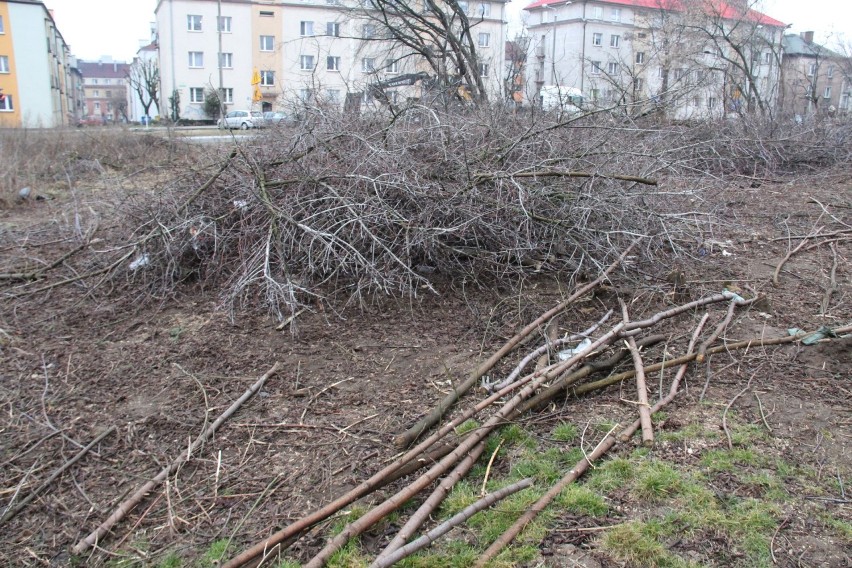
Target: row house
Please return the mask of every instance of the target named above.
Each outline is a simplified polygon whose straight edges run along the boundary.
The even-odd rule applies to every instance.
[[[533,42],[533,55],[528,66],[528,100],[535,103],[542,88],[548,86],[582,93],[586,103],[595,106],[623,105],[633,115],[651,110],[664,111],[674,118],[681,119],[716,117],[750,109],[767,109],[776,104],[779,92],[781,41],[784,24],[766,15],[747,8],[743,2],[672,0],[539,0],[526,8],[530,15],[529,29]]]
[[[803,116],[819,113],[832,114],[838,112],[848,113],[852,108],[851,94],[850,59],[814,42],[814,32],[808,31],[800,34],[786,34],[783,39],[784,56],[782,66],[782,82],[781,107],[788,114]]]
[[[208,93],[221,90],[223,103],[229,108],[250,108],[263,111],[285,109],[295,102],[342,105],[348,102],[370,102],[371,86],[388,82],[402,84],[386,90],[390,100],[411,96],[413,85],[406,84],[405,77],[428,71],[421,58],[397,47],[388,38],[387,31],[362,9],[347,0],[159,0],[156,9],[163,109],[188,119],[207,118],[204,103]],[[505,39],[505,2],[459,2],[470,14],[479,57],[478,73],[492,95],[499,96],[503,77],[503,47]]]
[[[75,70],[75,61],[68,46],[57,28],[52,14],[40,0],[0,0],[0,88],[3,96],[0,100],[0,127],[55,127],[76,124],[80,107],[79,94],[75,81],[79,76]]]
[[[95,62],[79,61],[78,65],[83,77],[85,114],[83,120],[90,124],[114,124],[125,123],[129,121],[129,98],[128,81],[129,65],[124,62],[113,61],[110,57],[104,57]]]

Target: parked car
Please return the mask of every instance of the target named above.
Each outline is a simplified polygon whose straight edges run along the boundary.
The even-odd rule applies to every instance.
[[[235,110],[227,113],[225,117],[217,121],[217,127],[222,128],[232,129],[237,128],[244,130],[262,126],[263,120],[263,116],[260,111]]]
[[[263,113],[263,125],[266,127],[271,127],[288,125],[294,122],[290,116],[283,112],[272,112],[268,111]]]

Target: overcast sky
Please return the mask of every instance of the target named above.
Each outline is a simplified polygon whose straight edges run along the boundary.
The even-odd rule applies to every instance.
[[[83,60],[96,60],[105,55],[130,62],[140,46],[139,41],[150,39],[150,24],[154,19],[153,11],[157,0],[44,0],[47,7],[53,10],[59,30],[70,45],[73,53]],[[814,30],[819,38],[832,48],[835,39],[826,39],[831,33],[835,37],[841,35],[852,41],[852,3],[845,0],[763,0],[763,11],[775,18],[792,25],[791,32]],[[512,0],[509,6],[510,11],[517,14],[533,0]]]

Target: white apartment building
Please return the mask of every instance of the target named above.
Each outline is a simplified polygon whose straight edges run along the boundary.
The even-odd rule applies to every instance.
[[[224,101],[229,109],[279,110],[288,108],[295,102],[344,105],[347,99],[370,103],[368,86],[415,73],[428,71],[420,57],[393,46],[383,37],[384,30],[347,0],[159,0],[156,9],[162,94],[161,115],[169,115],[169,98],[177,91],[180,99],[180,116],[189,119],[205,118],[203,104],[205,91],[219,88],[221,62],[221,85],[224,91]],[[501,96],[505,34],[505,2],[500,0],[462,3],[472,13],[471,21],[481,65],[477,71],[485,80],[491,98],[496,101]],[[418,85],[404,85],[387,89],[389,98],[395,100],[418,96]]]
[[[766,15],[746,8],[738,0],[703,2],[656,0],[538,0],[524,9],[530,14],[529,29],[533,41],[527,67],[528,102],[535,102],[539,91],[544,85],[582,91],[586,104],[601,107],[619,104],[636,114],[655,108],[665,108],[672,118],[683,119],[721,116],[755,107],[768,107],[774,104],[779,91],[781,40],[784,24]],[[745,61],[737,52],[746,53]]]

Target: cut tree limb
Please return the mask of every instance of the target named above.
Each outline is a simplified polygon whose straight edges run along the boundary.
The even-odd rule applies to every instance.
[[[269,378],[279,370],[281,364],[277,362],[240,397],[197,437],[190,446],[187,452],[182,452],[170,465],[163,468],[155,478],[147,482],[132,495],[120,504],[115,510],[100,526],[74,546],[72,550],[74,554],[80,554],[89,548],[96,545],[108,532],[142,501],[151,490],[173,473],[200,447],[209,440],[222,424],[239,409],[242,405],[259,391]]]
[[[642,432],[643,444],[647,447],[653,446],[654,441],[653,428],[651,420],[644,369],[644,365],[635,340],[632,335],[626,339],[627,346],[631,354],[634,365],[640,421]],[[627,305],[623,300],[619,298],[619,302],[621,306],[624,323],[626,327],[630,323]]]
[[[513,350],[531,333],[540,326],[562,311],[569,305],[595,288],[605,281],[609,274],[619,266],[639,241],[635,239],[616,260],[595,280],[579,288],[569,297],[525,327],[507,342],[487,360],[471,373],[463,383],[457,386],[429,413],[405,432],[397,436],[394,441],[395,445],[402,448],[409,446],[425,431],[438,423],[445,413],[460,397],[477,384],[481,377],[497,364],[502,358]]]

